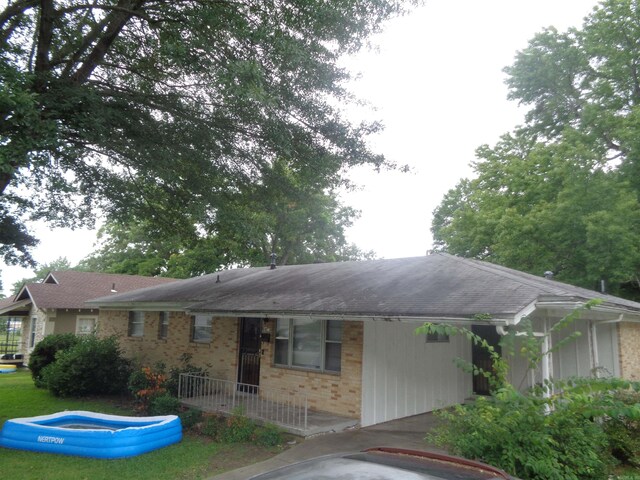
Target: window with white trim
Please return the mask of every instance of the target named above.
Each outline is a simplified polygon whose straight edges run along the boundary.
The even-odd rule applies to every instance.
[[[276,329],[274,361],[275,365],[331,372],[340,372],[341,365],[342,329],[343,325],[341,321],[335,320],[300,319],[277,319]]]
[[[212,325],[213,317],[209,314],[197,314],[191,316],[191,341],[197,343],[210,343],[212,340]]]
[[[76,335],[90,335],[96,333],[97,317],[93,316],[77,316],[76,323]]]
[[[144,326],[145,312],[141,311],[129,311],[128,336],[131,337],[142,337],[144,334]]]
[[[158,339],[166,339],[168,336],[169,316],[169,312],[165,311],[161,311],[163,312],[159,312],[159,318]]]

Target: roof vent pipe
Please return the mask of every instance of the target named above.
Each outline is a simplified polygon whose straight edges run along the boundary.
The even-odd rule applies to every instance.
[[[547,279],[551,280],[553,279],[554,273],[551,271],[545,271],[544,276]]]
[[[217,275],[217,278],[215,283],[221,283],[220,279],[220,275]]]
[[[277,255],[275,253],[271,253],[270,257],[271,259],[270,269],[272,270],[276,269],[276,259]]]
[[[111,293],[117,293],[117,290],[115,288],[115,283],[112,283]]]

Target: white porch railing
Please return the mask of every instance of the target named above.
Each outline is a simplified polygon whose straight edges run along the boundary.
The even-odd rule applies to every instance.
[[[308,402],[306,396],[287,392],[282,390],[266,389],[258,386],[223,380],[189,373],[182,373],[179,378],[178,397],[183,403],[205,411],[231,413],[238,408],[245,416],[276,424],[292,430],[308,430]]]

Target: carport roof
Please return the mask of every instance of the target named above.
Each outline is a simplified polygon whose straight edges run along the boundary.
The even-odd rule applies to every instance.
[[[149,308],[174,307],[196,312],[200,311],[241,316],[326,315],[350,317],[416,318],[470,319],[480,313],[486,313],[497,319],[514,319],[536,302],[579,303],[594,298],[602,298],[604,307],[617,311],[640,314],[640,304],[626,300],[484,262],[439,253],[422,257],[286,266],[272,270],[268,267],[225,270],[212,274],[136,291],[99,298],[88,303],[104,308]]]

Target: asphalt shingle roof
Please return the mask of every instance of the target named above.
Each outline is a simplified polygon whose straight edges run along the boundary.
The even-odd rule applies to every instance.
[[[536,300],[586,300],[599,297],[607,304],[630,311],[640,312],[640,304],[484,262],[460,258],[445,254],[434,254],[429,256],[395,259],[284,266],[271,270],[267,267],[226,270],[208,275],[92,301],[102,306],[157,302],[180,304],[196,311],[233,312],[240,315],[280,313],[376,316],[406,316],[452,318],[469,318],[478,313],[488,313],[497,318],[512,317]]]
[[[59,308],[76,309],[87,308],[85,302],[90,299],[110,295],[113,286],[119,292],[126,292],[147,287],[165,284],[176,281],[175,279],[159,277],[149,277],[129,275],[86,272],[68,270],[64,271],[51,272],[48,277],[52,277],[58,283],[33,283],[25,286],[28,294],[32,301],[40,308]],[[24,293],[21,298],[25,297]]]

